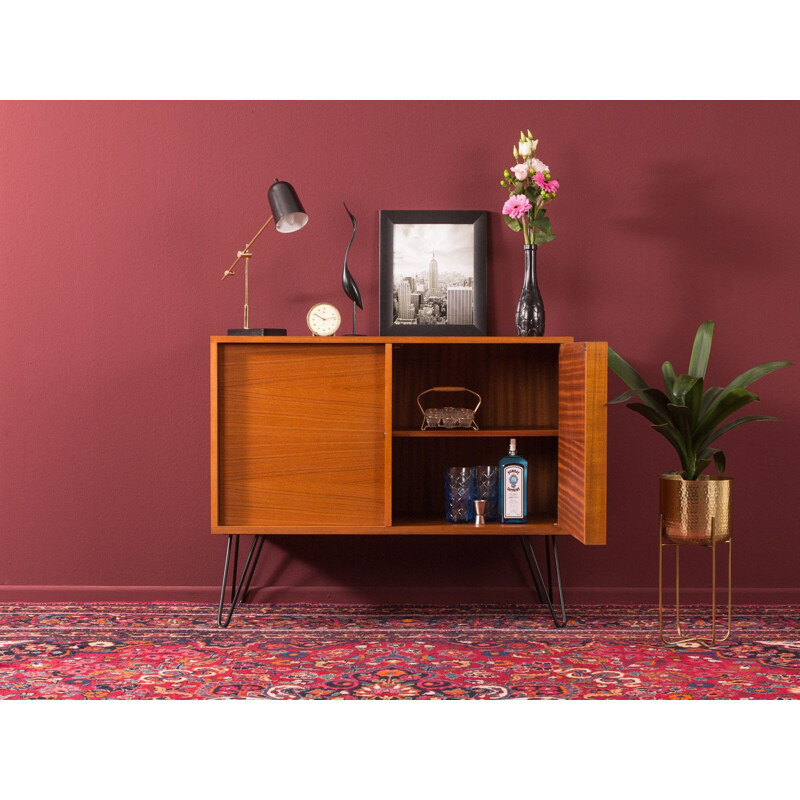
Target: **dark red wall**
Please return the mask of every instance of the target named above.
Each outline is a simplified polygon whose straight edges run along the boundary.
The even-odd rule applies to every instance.
[[[360,221],[350,265],[366,300],[359,331],[378,333],[378,211],[384,209],[488,209],[491,213],[489,245],[489,334],[510,334],[522,276],[522,238],[505,227],[499,214],[505,195],[498,182],[522,126],[540,137],[539,152],[563,187],[550,212],[558,239],[540,250],[540,276],[549,333],[608,341],[653,380],[667,358],[685,369],[695,328],[705,318],[717,321],[709,379],[724,384],[748,367],[774,358],[800,361],[798,323],[800,231],[800,104],[783,102],[7,102],[0,104],[0,378],[2,406],[0,583],[6,597],[210,598],[220,578],[225,540],[209,536],[208,336],[241,324],[242,278],[220,283],[221,273],[267,217],[266,189],[275,176],[293,182],[311,217],[307,229],[290,237],[269,230],[253,249],[250,324],[287,327],[290,334],[305,334],[305,310],[320,299],[348,308],[340,283],[342,258],[350,233],[344,199]],[[527,600],[523,560],[515,539],[300,538],[271,542],[255,583],[284,587],[272,597],[301,600]],[[795,367],[762,380],[760,412],[779,415],[783,422],[745,426],[726,437],[729,471],[735,478],[735,584],[745,598],[787,599],[798,586],[798,371]],[[608,546],[589,549],[567,540],[560,547],[569,600],[649,599],[657,578],[657,475],[678,465],[668,447],[632,411],[609,409]],[[708,582],[706,552],[686,558],[688,583]],[[624,388],[611,376],[612,394]]]

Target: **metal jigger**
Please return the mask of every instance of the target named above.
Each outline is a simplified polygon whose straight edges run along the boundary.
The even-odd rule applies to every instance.
[[[485,524],[484,515],[486,500],[474,500],[475,510],[475,526],[482,526]]]

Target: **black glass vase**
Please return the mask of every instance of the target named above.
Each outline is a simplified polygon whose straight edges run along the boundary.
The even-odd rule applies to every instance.
[[[516,328],[518,336],[543,336],[545,324],[545,315],[543,303],[537,283],[536,268],[536,255],[537,245],[526,245],[524,246],[525,260],[525,270],[524,281],[517,308],[516,317]]]

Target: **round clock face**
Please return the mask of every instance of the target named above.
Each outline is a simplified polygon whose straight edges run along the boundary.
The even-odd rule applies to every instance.
[[[333,305],[326,303],[320,303],[313,306],[308,313],[307,318],[307,324],[312,334],[319,336],[330,336],[335,334],[341,323],[341,317],[339,312]]]

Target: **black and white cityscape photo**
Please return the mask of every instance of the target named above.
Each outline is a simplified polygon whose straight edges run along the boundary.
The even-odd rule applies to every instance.
[[[409,224],[395,223],[393,230],[393,324],[426,326],[443,325],[472,325],[474,318],[474,272],[475,252],[473,224]]]

